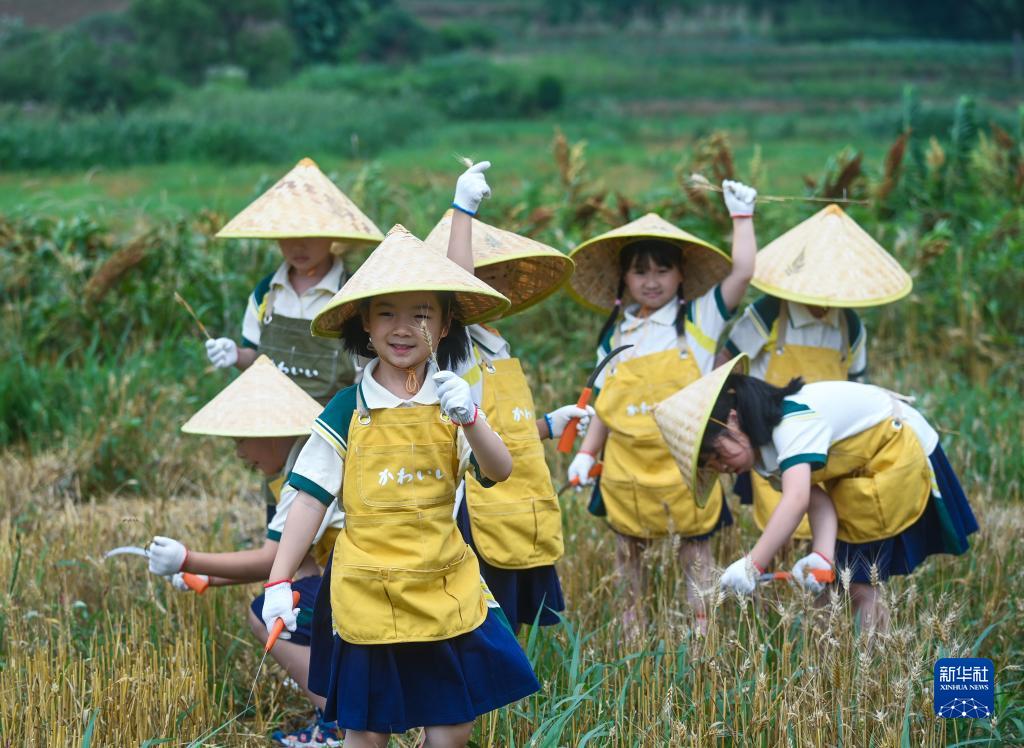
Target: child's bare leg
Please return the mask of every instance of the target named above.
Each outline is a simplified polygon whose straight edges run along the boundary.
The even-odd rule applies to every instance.
[[[688,541],[684,539],[681,543],[679,549],[679,561],[685,576],[687,591],[687,598],[696,620],[696,627],[701,634],[706,633],[707,627],[706,612],[701,592],[709,587],[711,583],[711,570],[712,558],[710,540]]]
[[[468,743],[473,727],[473,721],[454,725],[443,725],[426,727],[423,748],[464,748]]]
[[[380,733],[365,731],[346,730],[344,744],[346,748],[386,748],[390,735],[385,733]]]
[[[271,657],[283,667],[292,679],[296,682],[313,705],[322,711],[327,703],[325,698],[310,691],[308,685],[310,647],[299,645],[283,639],[279,639],[271,651]],[[268,635],[265,623],[260,619],[249,609],[249,624],[254,634],[261,644],[265,644]]]
[[[637,635],[646,628],[646,618],[643,606],[646,588],[646,576],[642,556],[647,543],[641,539],[616,533],[616,570],[621,579],[626,605],[623,614],[623,623],[626,634]]]
[[[889,616],[879,589],[871,584],[853,582],[850,586],[850,594],[852,599],[855,615],[859,618],[861,627],[866,630],[873,629],[883,634],[888,628]]]

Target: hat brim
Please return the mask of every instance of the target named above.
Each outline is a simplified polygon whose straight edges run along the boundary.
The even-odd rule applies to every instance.
[[[869,296],[859,299],[853,299],[849,297],[836,298],[799,293],[760,281],[755,278],[751,280],[750,285],[768,295],[785,300],[813,306],[844,308],[864,308],[884,305],[900,300],[910,294],[913,288],[913,280],[908,276],[906,285],[897,292],[881,296]]]

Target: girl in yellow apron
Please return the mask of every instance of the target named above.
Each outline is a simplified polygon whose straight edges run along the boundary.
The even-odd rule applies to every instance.
[[[799,375],[807,384],[822,381],[862,381],[867,371],[866,331],[854,307],[876,306],[902,297],[911,291],[911,279],[885,250],[837,205],[830,205],[765,246],[759,253],[752,285],[767,293],[748,307],[732,329],[718,362],[723,363],[741,352],[750,356],[750,374],[780,388]],[[734,490],[745,504],[753,503],[755,523],[762,529],[781,497],[764,479],[746,472],[737,477]],[[811,536],[806,518],[793,536],[804,540]]]
[[[311,159],[306,158],[220,230],[218,238],[277,239],[284,260],[276,271],[261,280],[250,296],[243,320],[241,346],[227,336],[205,342],[208,358],[215,368],[246,368],[261,354],[266,355],[286,374],[320,403],[326,403],[335,393],[355,380],[355,363],[338,339],[315,338],[309,334],[309,323],[348,279],[344,262],[332,254],[332,245],[340,241],[348,247],[375,244],[383,238],[378,228],[325,176]]]
[[[243,584],[267,580],[277,551],[278,543],[297,490],[283,484],[310,432],[312,421],[320,411],[320,405],[277,369],[266,356],[261,356],[244,372],[181,426],[184,433],[235,438],[238,456],[265,476],[268,503],[266,540],[259,549],[230,552],[199,552],[170,537],[156,536],[148,549],[150,572],[167,577],[177,590],[188,590],[182,575],[192,573],[211,586]],[[338,726],[322,718],[325,699],[308,689],[312,612],[321,581],[321,572],[345,519],[335,503],[328,509],[298,570],[294,589],[299,592],[300,623],[290,640],[276,645],[271,654],[304,691],[316,709],[313,721],[306,729],[290,734],[276,730],[271,739],[282,745],[294,745],[299,739],[318,739],[325,745],[340,739]],[[262,593],[250,603],[249,623],[262,645],[267,635],[260,616],[264,600]]]
[[[514,468],[510,479],[494,487],[485,489],[471,474],[459,488],[456,518],[463,536],[478,555],[483,577],[512,626],[559,623],[558,612],[565,608],[561,585],[554,564],[564,553],[560,507],[546,462],[542,439],[559,438],[572,417],[581,418],[584,428],[594,409],[566,405],[546,414],[537,412],[529,384],[518,359],[512,357],[509,344],[497,330],[476,323],[467,327],[473,357],[456,371],[471,385],[474,399],[488,415],[488,421],[512,452]],[[528,238],[473,220],[471,252],[465,257],[449,256],[513,302],[505,318],[524,310],[553,294],[571,274],[574,262],[560,252]],[[447,253],[453,231],[471,218],[461,212],[448,212],[424,240],[434,250]]]
[[[874,582],[913,571],[929,554],[966,552],[968,535],[978,526],[957,478],[938,443],[938,435],[921,414],[893,393],[870,385],[836,381],[804,385],[796,378],[781,389],[733,370],[746,368],[743,354],[662,403],[656,411],[657,422],[695,496],[706,497],[717,473],[754,469],[781,489],[782,498],[750,553],[728,567],[721,578],[721,586],[747,595],[753,591],[759,576],[791,535],[806,512],[812,528],[812,552],[797,562],[792,571],[798,582],[819,593],[825,587],[811,572],[849,569],[854,608],[864,626],[885,628],[888,618]]]
[[[468,355],[463,325],[501,314],[510,302],[397,225],[312,323],[313,334],[340,336],[352,352],[374,357],[366,367],[360,383],[337,394],[319,416],[287,482],[300,491],[281,540],[262,614],[268,628],[280,617],[290,631],[297,625],[291,603],[291,578],[328,505],[338,499],[347,515],[331,560],[329,598],[333,632],[325,643],[315,634],[310,667],[327,696],[326,717],[339,721],[350,747],[385,744],[388,734],[425,725],[429,744],[466,745],[476,716],[517,700],[540,688],[527,661],[498,607],[490,607],[475,553],[464,542],[453,518],[455,493],[465,471],[472,470],[484,485],[507,478],[512,468],[512,456],[473,402],[469,385],[450,370]]]
[[[756,240],[752,221],[756,191],[737,182],[723,182],[725,200],[733,219],[732,263],[722,251],[651,214],[582,244],[570,254],[577,264],[569,292],[581,303],[596,310],[612,310],[600,337],[599,360],[618,346],[632,344],[602,370],[596,384],[600,391],[595,404],[597,415],[569,468],[568,479],[583,486],[591,482],[590,472],[603,450],[603,467],[595,513],[604,513],[617,538],[617,568],[626,580],[627,604],[623,620],[628,632],[635,633],[643,628],[644,571],[640,555],[652,539],[674,534],[688,541],[680,544],[680,562],[689,581],[687,594],[701,630],[705,625],[703,606],[696,588],[706,586],[712,561],[708,538],[732,520],[719,490],[707,506],[696,506],[654,424],[653,411],[657,403],[712,369],[719,337],[747,287],[754,268]],[[623,321],[618,323],[619,310],[628,298]]]

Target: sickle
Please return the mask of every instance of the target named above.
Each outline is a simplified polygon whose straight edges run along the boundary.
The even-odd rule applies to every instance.
[[[583,390],[577,402],[577,407],[585,408],[589,402],[597,377],[610,360],[623,351],[633,346],[632,343],[615,348],[604,357],[590,375]],[[579,418],[572,418],[566,426],[558,444],[558,451],[565,453],[570,452],[576,437]]]
[[[134,555],[149,558],[149,552],[144,548],[137,546],[121,546],[105,552],[103,558],[108,559],[115,556],[122,555]],[[202,594],[209,587],[209,582],[198,575],[186,572],[183,572],[183,580],[187,586],[198,594]]]

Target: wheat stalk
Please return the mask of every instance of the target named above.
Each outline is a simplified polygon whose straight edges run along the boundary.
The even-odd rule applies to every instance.
[[[188,302],[182,297],[178,291],[174,291],[174,299],[185,308],[195,321],[200,330],[207,340],[212,340],[212,337]]]
[[[864,200],[841,198],[831,198],[807,196],[778,196],[757,194],[757,200],[763,202],[776,202],[799,201],[868,205],[870,201]],[[725,191],[720,187],[713,184],[705,177],[698,173],[691,173],[687,180],[688,185],[695,188],[722,193]]]

